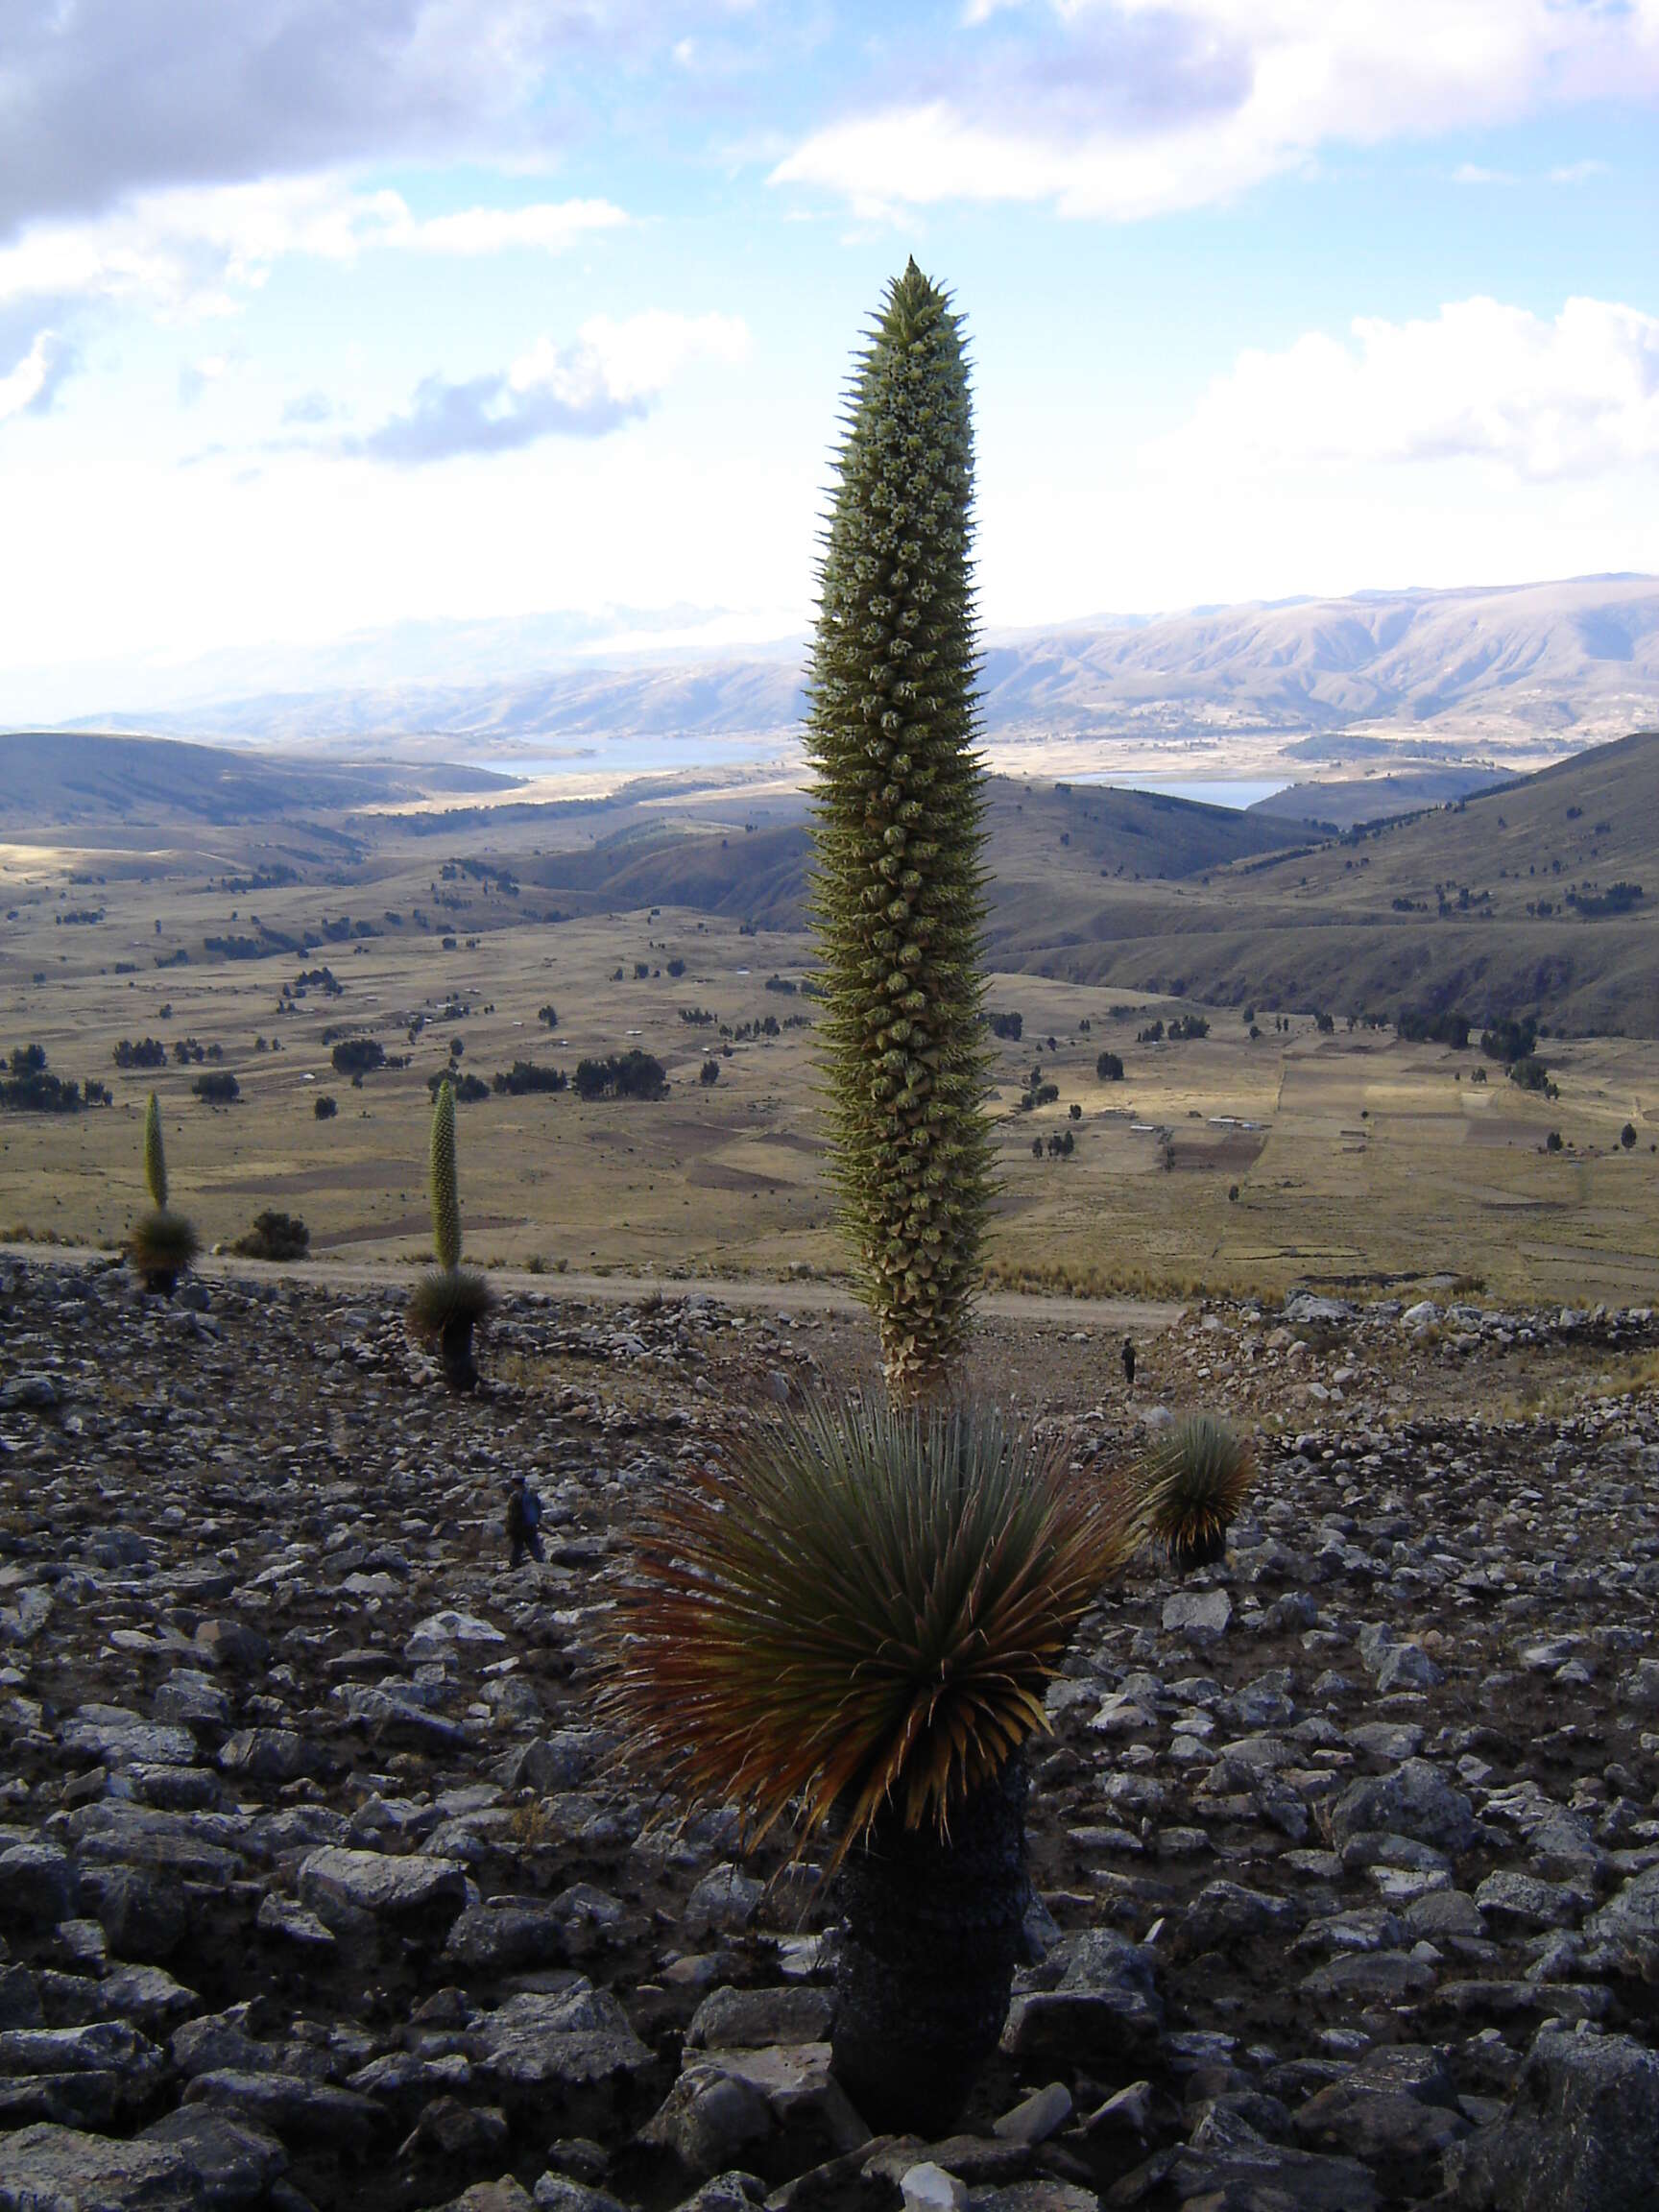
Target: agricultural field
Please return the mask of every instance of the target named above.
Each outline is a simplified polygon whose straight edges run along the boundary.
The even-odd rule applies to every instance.
[[[114,1103],[72,1114],[0,1114],[0,1234],[111,1245],[142,1202],[138,1133],[147,1091],[159,1091],[176,1190],[209,1242],[236,1238],[266,1206],[301,1215],[317,1256],[396,1268],[428,1250],[424,1156],[430,1079],[448,1065],[486,1085],[519,1060],[572,1077],[582,1061],[637,1050],[657,1057],[670,1087],[661,1098],[580,1098],[573,1090],[491,1095],[462,1105],[461,1166],[469,1254],[511,1268],[771,1278],[842,1268],[819,1130],[808,936],[688,907],[579,912],[559,920],[531,877],[537,854],[467,865],[468,842],[389,836],[329,880],[275,864],[273,843],[228,830],[155,854],[38,844],[6,847],[0,1049],[41,1046],[53,1073],[108,1084]],[[1659,1042],[1637,1038],[1547,1038],[1542,1047],[1559,1096],[1523,1093],[1483,1056],[1315,1019],[1006,971],[991,977],[988,1009],[1021,1016],[1021,1035],[994,1042],[1001,1195],[992,1243],[992,1281],[1010,1287],[1093,1293],[1282,1292],[1288,1285],[1396,1287],[1446,1276],[1511,1301],[1641,1301],[1659,1286]],[[354,1083],[331,1065],[335,1044],[372,1038],[393,1062]],[[163,1043],[162,1069],[117,1067],[118,1044]],[[204,1103],[192,1087],[211,1071],[236,1077],[236,1104]],[[1140,1043],[1142,1032],[1196,1015],[1209,1028],[1201,1038]],[[1095,1073],[1106,1052],[1124,1064],[1120,1082]]]

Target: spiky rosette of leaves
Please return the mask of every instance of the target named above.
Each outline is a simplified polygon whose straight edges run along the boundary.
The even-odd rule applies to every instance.
[[[991,1411],[825,1402],[749,1434],[731,1463],[666,1506],[642,1536],[621,1604],[604,1706],[638,1759],[699,1803],[741,1802],[761,1835],[797,1809],[801,1849],[834,1815],[840,1860],[889,1806],[907,1828],[945,1831],[954,1812],[999,1772],[1026,1738],[1046,1726],[1044,1697],[1079,1620],[1134,1540],[1112,1502],[1069,1475],[1064,1459]]]
[[[411,1290],[408,1313],[409,1331],[422,1341],[435,1341],[455,1326],[469,1329],[485,1319],[493,1306],[493,1294],[486,1277],[475,1270],[457,1267],[440,1267],[423,1270]]]
[[[458,1188],[455,1094],[452,1084],[446,1079],[439,1087],[434,1105],[430,1137],[430,1175],[434,1249],[441,1269],[452,1271],[459,1267],[462,1249],[462,1233]]]
[[[157,1094],[153,1091],[148,1095],[143,1131],[143,1162],[146,1187],[156,1214],[165,1214],[168,1203],[168,1183],[165,1161],[161,1118]]]
[[[1253,1481],[1256,1470],[1253,1447],[1222,1419],[1206,1411],[1183,1416],[1151,1446],[1139,1472],[1133,1512],[1138,1527],[1181,1566],[1212,1562],[1223,1555],[1227,1531]]]
[[[200,1251],[200,1239],[192,1223],[180,1214],[159,1207],[138,1218],[129,1235],[127,1252],[132,1268],[150,1284],[170,1286],[174,1278],[189,1269]]]
[[[827,1007],[824,1032],[834,1176],[843,1220],[878,1324],[888,1387],[902,1398],[933,1392],[961,1358],[978,1279],[978,1253],[992,1190],[991,1150],[982,1103],[991,1070],[980,1019],[985,893],[982,767],[975,754],[977,658],[972,564],[973,429],[961,319],[912,261],[890,288],[853,377],[822,565],[805,742],[817,771],[814,906]]]

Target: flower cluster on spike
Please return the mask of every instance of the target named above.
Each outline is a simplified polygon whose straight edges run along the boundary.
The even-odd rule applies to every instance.
[[[455,1097],[452,1085],[446,1079],[439,1088],[434,1107],[430,1143],[430,1168],[434,1252],[440,1267],[452,1272],[459,1267],[462,1248],[462,1231],[458,1190]]]
[[[820,574],[820,603],[810,675],[807,746],[817,771],[814,906],[828,1007],[824,1030],[835,1187],[879,1329],[888,1388],[899,1399],[934,1393],[961,1358],[978,1279],[978,1255],[993,1182],[983,1100],[990,1073],[981,1018],[984,896],[982,768],[975,754],[977,661],[972,564],[973,429],[961,319],[912,260],[890,289],[853,377]]]
[[[146,1186],[154,1207],[159,1212],[167,1210],[168,1185],[164,1154],[161,1119],[157,1094],[153,1091],[148,1096],[143,1132],[143,1162]]]

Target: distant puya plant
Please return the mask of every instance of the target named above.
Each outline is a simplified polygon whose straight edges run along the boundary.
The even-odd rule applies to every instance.
[[[472,1347],[474,1330],[490,1311],[493,1300],[484,1275],[462,1266],[462,1229],[458,1185],[455,1097],[453,1085],[445,1079],[439,1086],[433,1111],[430,1140],[430,1177],[435,1265],[422,1273],[412,1290],[408,1319],[410,1330],[419,1341],[437,1349],[445,1382],[458,1393],[475,1391],[479,1379]]]
[[[154,1091],[148,1096],[143,1130],[143,1166],[152,1210],[139,1217],[129,1234],[127,1258],[148,1293],[170,1297],[180,1275],[188,1271],[200,1250],[200,1238],[188,1219],[171,1208],[158,1096]]]
[[[820,576],[820,604],[810,667],[806,748],[815,768],[816,860],[811,896],[827,1005],[825,1035],[833,1176],[843,1222],[878,1326],[886,1385],[898,1401],[943,1392],[965,1351],[993,1183],[990,1137],[982,1104],[992,1070],[983,1013],[984,782],[979,759],[975,625],[972,559],[973,428],[962,320],[912,260],[889,289],[853,377]]]

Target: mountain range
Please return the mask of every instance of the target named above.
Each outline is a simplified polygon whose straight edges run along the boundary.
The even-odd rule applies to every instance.
[[[1234,757],[1279,764],[1480,760],[1533,765],[1659,719],[1659,578],[1607,576],[1518,587],[1386,592],[1198,610],[1146,619],[1105,616],[1030,631],[987,633],[984,654],[984,729],[992,755],[1052,740],[1078,746],[1065,772],[1085,774],[1088,748],[1099,747],[1103,768],[1130,754],[1170,755],[1176,773],[1224,775]],[[288,684],[160,711],[84,716],[74,727],[129,730],[354,757],[367,750],[432,759],[464,742],[467,758],[642,770],[791,754],[804,709],[801,644],[693,654],[683,644],[620,653],[604,639],[576,642],[550,623],[407,625],[325,653],[322,664],[297,655]],[[421,669],[420,682],[341,682],[344,670],[391,665]],[[454,667],[454,681],[429,680],[438,663]],[[515,654],[537,655],[541,665],[512,667]],[[1183,748],[1204,757],[1182,769]]]

